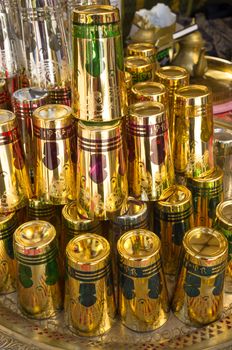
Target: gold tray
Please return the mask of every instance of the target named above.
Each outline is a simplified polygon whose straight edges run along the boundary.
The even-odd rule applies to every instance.
[[[0,296],[0,349],[19,350],[59,349],[76,350],[119,350],[123,349],[130,350],[152,350],[175,349],[187,349],[192,350],[205,349],[231,349],[232,343],[232,295],[225,295],[225,305],[222,317],[221,319],[207,326],[198,329],[189,327],[180,322],[172,313],[167,323],[156,331],[145,333],[138,333],[131,331],[122,325],[120,321],[116,320],[111,330],[104,336],[92,338],[87,338],[79,337],[71,333],[64,325],[63,312],[56,318],[40,321],[30,320],[24,317],[19,311],[16,304],[16,292],[5,296]]]

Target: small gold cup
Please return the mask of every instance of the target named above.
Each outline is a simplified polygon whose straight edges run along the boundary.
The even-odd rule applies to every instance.
[[[121,236],[117,244],[119,264],[119,311],[121,318],[123,324],[130,329],[141,332],[154,330],[163,325],[168,320],[169,312],[168,298],[165,281],[161,265],[161,244],[159,238],[152,232],[141,229],[130,231]]]
[[[106,239],[93,233],[86,233],[73,238],[68,244],[66,250],[66,268],[67,276],[65,288],[66,289],[65,298],[65,317],[67,326],[74,332],[82,336],[98,336],[103,334],[111,328],[115,312],[115,306],[111,271],[110,260],[110,246]]]
[[[228,250],[228,244],[226,238],[219,232],[210,228],[204,227],[195,227],[186,233],[183,240],[183,261],[172,305],[173,312],[181,321],[191,326],[201,326],[212,322],[218,319],[223,309],[223,292],[225,269],[227,264]]]

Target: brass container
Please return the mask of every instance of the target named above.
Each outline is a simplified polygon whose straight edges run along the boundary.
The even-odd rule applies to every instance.
[[[222,169],[224,174],[223,180],[224,194],[224,198],[227,199],[232,198],[232,130],[221,127],[214,126],[214,151],[215,161],[216,165]]]
[[[144,332],[154,330],[161,326],[167,321],[169,314],[169,310],[168,299],[165,281],[161,266],[161,244],[159,238],[152,232],[141,229],[130,231],[121,236],[117,244],[119,264],[119,311],[122,322],[125,326],[135,331]]]
[[[93,233],[86,233],[73,238],[68,244],[66,250],[66,270],[67,276],[65,288],[66,289],[65,298],[65,317],[67,326],[74,332],[82,336],[98,336],[103,334],[111,328],[112,322],[115,315],[115,306],[110,261],[110,246],[106,239]]]
[[[203,176],[214,168],[213,143],[213,125],[212,102],[212,94],[206,86],[200,85],[190,85],[177,90],[175,97],[175,129],[174,160],[175,170],[180,173],[185,173],[186,176],[193,177]]]
[[[163,269],[165,273],[176,276],[178,271],[181,249],[184,234],[189,230],[194,227],[194,223],[192,199],[191,191],[185,187],[180,185],[174,185],[165,190],[158,201],[154,205],[154,232],[160,237],[161,242]]]
[[[214,223],[216,216],[216,208],[219,203],[223,200],[223,173],[221,169],[217,168],[213,172],[203,177],[195,178],[187,178],[187,186],[192,193],[193,200],[194,214],[194,222],[195,226],[203,226],[212,227]]]
[[[28,221],[37,220],[47,221],[51,223],[52,225],[56,226],[56,207],[52,205],[44,203],[36,199],[29,199],[28,205],[27,208],[27,215]]]
[[[62,87],[64,88],[59,87],[55,89],[50,89],[48,90],[49,102],[51,104],[61,104],[69,106],[71,106],[71,89],[68,87]]]
[[[147,57],[131,56],[127,56],[129,57],[125,57],[124,61],[125,67],[125,71],[126,71],[132,75],[132,78],[133,84],[140,82],[148,81],[152,81],[154,78],[154,65]]]
[[[62,308],[62,303],[58,254],[58,250],[56,236],[56,232],[54,226],[47,222],[38,220],[36,221],[30,221],[20,226],[14,233],[14,245],[15,257],[17,264],[17,281],[18,303],[20,310],[28,317],[36,319],[45,319],[56,315]]]
[[[101,123],[85,122],[79,121],[78,126],[77,183],[77,209],[79,213],[83,218],[103,220],[107,220],[116,215],[122,215],[125,213],[128,194],[127,171],[127,166],[122,129],[122,121],[116,121]]]
[[[48,103],[48,94],[46,90],[35,87],[30,87],[18,90],[14,92],[12,98],[12,102],[13,110],[16,116],[20,132],[21,139],[25,155],[29,168],[31,179],[33,183],[34,174],[33,163],[34,165],[33,152],[33,130],[32,115],[35,109],[39,107]]]
[[[154,44],[150,43],[130,43],[127,47],[127,56],[132,56],[147,57],[153,65],[154,74],[157,69],[157,63],[156,59],[157,49]]]
[[[232,201],[230,198],[229,200],[223,201],[219,203],[216,209],[216,221],[214,227],[217,231],[221,232],[224,235],[228,242],[228,251],[229,255],[228,258],[228,262],[226,270],[225,281],[225,286],[224,290],[228,293],[232,293]]]
[[[12,213],[8,215],[1,215],[0,218],[0,294],[4,294],[8,293],[15,292],[16,288],[16,263],[14,258],[13,243],[13,235],[15,230],[17,226],[17,217],[16,213]]]
[[[168,104],[168,96],[166,87],[162,84],[155,82],[144,82],[140,83],[135,83],[131,90],[132,96],[132,101],[133,103],[146,101],[150,101],[159,102],[166,106],[167,108]]]
[[[132,79],[132,75],[130,73],[126,72],[125,73],[125,80],[127,91],[127,95],[128,107],[132,102],[132,92],[131,92],[133,84]]]
[[[155,80],[159,81],[158,82],[163,84],[167,88],[168,94],[169,117],[169,128],[171,144],[172,150],[174,146],[175,136],[175,114],[174,114],[176,102],[175,104],[175,92],[180,88],[189,84],[189,75],[188,71],[184,68],[176,66],[165,66],[161,68],[156,72]]]
[[[82,120],[97,121],[109,121],[123,117],[127,114],[127,95],[124,72],[123,51],[120,20],[118,9],[111,6],[102,5],[77,6],[73,12],[73,74],[72,97],[72,105],[76,117]]]
[[[183,240],[183,262],[178,281],[172,305],[173,312],[181,321],[191,326],[201,326],[212,322],[218,319],[223,309],[223,291],[225,270],[227,262],[228,250],[228,243],[224,236],[220,233],[213,229],[205,227],[196,227],[186,233]]]
[[[167,188],[174,183],[174,171],[170,146],[168,123],[164,106],[160,103],[156,102],[144,101],[146,102],[137,103],[130,106],[129,114],[127,122],[128,159],[129,160],[128,169],[129,194],[137,199],[145,201],[151,201],[158,200],[163,190]]]
[[[28,199],[31,195],[31,190],[28,171],[25,162],[25,157],[21,143],[16,117],[13,113],[7,110],[0,110],[0,166],[0,213],[12,212],[25,206]]]
[[[36,157],[35,168],[35,196],[38,200],[48,204],[59,205],[65,204],[69,201],[75,199],[75,174],[76,152],[75,124],[72,115],[72,111],[70,107],[63,105],[46,105],[34,110],[33,117],[34,148]]]

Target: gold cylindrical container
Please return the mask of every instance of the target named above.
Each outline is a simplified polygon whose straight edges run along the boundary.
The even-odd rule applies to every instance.
[[[148,201],[158,200],[163,190],[167,188],[174,183],[174,171],[169,137],[168,124],[165,108],[161,103],[146,101],[145,102],[137,103],[130,106],[129,114],[127,122],[128,159],[129,161],[128,168],[129,194],[137,199]]]
[[[146,101],[150,101],[159,102],[163,104],[167,107],[168,105],[168,96],[166,87],[162,84],[155,82],[144,82],[140,83],[135,83],[131,90],[132,96],[132,101],[133,103]]]
[[[221,232],[226,238],[228,242],[228,250],[229,254],[227,267],[226,269],[225,282],[225,286],[224,290],[228,293],[232,293],[232,199],[228,199],[230,200],[223,201],[219,203],[216,209],[216,221],[214,227],[217,231]]]
[[[78,125],[77,185],[77,209],[80,215],[85,218],[105,220],[117,215],[121,215],[125,213],[128,194],[127,171],[127,166],[122,130],[122,121],[115,121],[102,123],[84,122],[80,121]]]
[[[55,206],[48,204],[42,202],[36,199],[29,199],[29,202],[27,208],[27,215],[28,221],[37,220],[47,221],[51,223],[51,224],[55,226],[56,222],[56,210]]]
[[[157,63],[156,59],[157,49],[154,44],[150,43],[130,43],[127,47],[127,56],[135,56],[144,57],[148,58],[153,65],[153,66],[154,74],[157,69]]]
[[[45,105],[35,110],[33,115],[34,148],[36,157],[35,168],[35,197],[41,201],[49,204],[60,205],[65,204],[69,201],[75,199],[75,179],[76,149],[75,122],[72,116],[72,111],[70,107],[63,105]]]
[[[128,107],[132,102],[132,95],[131,91],[133,84],[132,79],[132,75],[130,73],[126,72],[125,73],[125,79],[127,91],[127,95]]]
[[[161,244],[159,238],[152,232],[145,230],[139,229],[130,231],[121,236],[117,244],[119,264],[119,311],[122,322],[125,326],[135,331],[144,332],[154,330],[161,326],[167,321],[169,314],[169,310],[168,299],[165,281],[161,265]]]
[[[172,148],[174,147],[175,131],[175,116],[174,112],[176,103],[175,100],[175,92],[180,88],[189,84],[189,81],[190,77],[188,72],[185,68],[176,66],[165,66],[161,68],[156,72],[155,78],[158,82],[163,84],[168,90],[168,94],[169,116],[169,125],[171,144]]]
[[[132,75],[132,78],[133,84],[140,82],[148,81],[152,81],[154,78],[154,67],[153,63],[150,62],[149,58],[145,57],[133,56],[127,56],[129,57],[125,57],[124,62],[125,66],[125,70]]]
[[[5,110],[0,110],[0,186],[0,213],[5,213],[14,211],[25,206],[28,199],[31,195],[31,190],[28,171],[25,162],[25,157],[21,143],[16,117],[12,112]]]
[[[181,248],[184,235],[189,229],[193,228],[194,224],[192,197],[191,191],[184,186],[178,185],[174,185],[165,190],[158,201],[154,203],[154,231],[159,237],[161,241],[163,269],[165,273],[177,276],[176,275],[178,270]]]
[[[102,5],[77,6],[73,12],[73,77],[72,100],[72,105],[76,117],[82,120],[97,121],[108,121],[120,118],[127,114],[127,95],[124,72],[123,51],[121,32],[120,18],[118,9],[112,6]]]
[[[212,94],[206,86],[200,85],[189,85],[178,90],[175,95],[175,131],[174,160],[175,170],[180,173],[185,173],[186,176],[193,177],[201,176],[212,170],[214,166],[213,143],[213,125],[212,102]]]
[[[217,168],[216,167],[215,171],[203,177],[195,178],[187,178],[187,186],[192,193],[193,200],[194,214],[194,220],[195,226],[204,226],[211,227],[214,223],[216,216],[216,208],[219,203],[223,200],[223,173],[221,169]]]
[[[38,221],[30,221],[20,226],[14,233],[14,245],[15,257],[17,264],[17,281],[18,303],[20,310],[28,317],[36,319],[45,319],[54,316],[62,307],[62,301],[60,281],[60,276],[58,256],[58,250],[56,236],[56,232],[54,226],[45,221],[36,220]]]
[[[91,233],[86,233],[72,239],[68,244],[66,250],[66,266],[67,276],[65,290],[66,288],[65,299],[65,317],[67,326],[74,332],[82,336],[97,336],[101,335],[110,329],[115,315],[115,306],[112,279],[110,261],[110,246],[106,239],[98,235]]]
[[[218,319],[223,309],[223,291],[225,270],[227,262],[228,252],[228,243],[224,236],[219,232],[210,228],[204,227],[196,227],[185,234],[183,241],[183,263],[175,293],[172,305],[173,312],[181,321],[191,326],[201,326],[212,322]]]
[[[16,213],[12,213],[8,215],[1,215],[0,218],[0,294],[4,294],[8,293],[15,292],[16,288],[16,263],[14,258],[13,243],[13,236],[14,232],[17,227],[17,217]]]

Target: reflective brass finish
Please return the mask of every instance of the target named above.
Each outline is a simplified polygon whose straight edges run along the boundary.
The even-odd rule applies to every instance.
[[[216,209],[216,221],[214,227],[217,231],[221,232],[226,238],[228,242],[228,246],[229,254],[228,262],[226,270],[225,281],[225,292],[230,293],[232,293],[232,201],[230,198],[229,200],[223,201],[219,203]]]
[[[162,257],[163,268],[165,273],[173,275],[177,275],[183,238],[185,233],[194,226],[194,222],[192,200],[192,196],[191,191],[184,186],[178,185],[174,185],[165,190],[158,201],[154,205],[154,232],[159,236],[161,241]]]
[[[125,57],[124,61],[125,67],[125,71],[129,72],[132,76],[133,85],[134,84],[139,82],[148,81],[152,81],[154,78],[154,66],[149,59],[149,58],[145,57],[133,56],[127,56],[129,57]]]
[[[152,232],[141,229],[137,229],[128,232],[121,236],[117,244],[119,264],[119,311],[121,318],[123,324],[133,330],[142,332],[154,330],[161,326],[167,321],[169,314],[168,297],[164,277],[161,266],[161,256],[160,252],[161,244],[159,238]]]
[[[38,221],[30,221],[20,226],[14,233],[14,245],[15,257],[17,264],[17,281],[18,303],[21,310],[26,316],[36,319],[44,319],[54,316],[62,307],[62,302],[59,270],[58,251],[55,228],[49,222],[37,220]]]
[[[101,123],[85,122],[79,121],[78,126],[77,183],[77,209],[80,215],[84,218],[105,220],[115,216],[123,215],[125,213],[128,193],[127,172],[127,164],[125,154],[124,143],[122,133],[122,121],[116,121]]]
[[[72,111],[70,107],[63,105],[47,105],[39,108],[34,112],[33,117],[34,147],[36,156],[35,171],[35,195],[38,200],[50,204],[58,205],[65,204],[70,200],[75,199],[75,171],[74,169],[76,161],[76,149],[75,126],[74,119],[72,116]]]
[[[25,206],[28,198],[31,194],[30,182],[25,162],[25,158],[21,144],[18,127],[17,126],[16,116],[12,112],[5,110],[0,110],[0,213],[5,213],[14,211]]]
[[[47,204],[36,199],[29,199],[29,201],[27,209],[27,213],[28,221],[37,220],[41,220],[50,222],[51,224],[55,226],[56,222],[56,211],[55,206],[48,204]]]
[[[200,85],[189,85],[178,90],[175,95],[175,127],[176,131],[175,135],[174,156],[174,163],[176,172],[184,173],[188,176],[193,177],[203,176],[214,167],[213,147],[213,125],[212,102],[212,95],[206,86]]]
[[[145,57],[149,58],[152,63],[156,62],[156,55],[157,51],[156,46],[150,43],[132,43],[127,46],[127,56],[136,56]]]
[[[126,72],[125,73],[125,80],[127,91],[127,95],[128,107],[132,102],[131,90],[133,85],[132,79],[132,75],[130,73]]]
[[[127,96],[124,70],[123,51],[119,13],[118,9],[111,6],[103,5],[78,6],[73,12],[73,74],[72,97],[72,105],[76,117],[82,120],[97,121],[108,121],[121,118],[127,114]]]
[[[131,92],[132,92],[132,99],[133,103],[146,101],[150,101],[159,102],[167,106],[168,106],[168,95],[166,87],[162,84],[155,82],[140,82],[142,83],[137,83],[133,85]]]
[[[0,109],[10,109],[10,98],[8,90],[7,92],[7,87],[6,80],[4,79],[0,79]]]
[[[228,249],[228,244],[226,239],[221,233],[206,227],[196,227],[185,234],[183,241],[183,263],[173,301],[172,308],[176,316],[183,322],[192,326],[201,326],[213,322],[219,318],[223,308],[223,292],[225,268],[227,263]]]
[[[174,172],[171,152],[167,119],[165,109],[163,105],[157,102],[144,101],[146,102],[137,103],[130,106],[129,114],[127,122],[128,153],[128,158],[129,162],[128,167],[129,194],[137,199],[148,201],[153,201],[159,199],[162,191],[174,183]]]
[[[0,294],[4,294],[14,292],[16,289],[16,265],[14,257],[13,244],[13,235],[15,230],[17,226],[17,217],[16,213],[12,213],[8,215],[1,215],[0,218]]]
[[[186,69],[181,67],[175,66],[165,66],[161,68],[156,72],[155,78],[158,82],[163,84],[168,90],[168,94],[169,116],[169,123],[170,137],[172,149],[173,149],[174,145],[175,133],[175,116],[174,114],[176,102],[175,101],[175,92],[180,88],[189,84],[189,74]]]
[[[115,307],[112,280],[110,262],[110,246],[106,239],[93,233],[87,233],[73,238],[68,244],[66,250],[66,268],[67,274],[65,300],[65,316],[67,326],[74,332],[82,336],[97,336],[103,334],[111,328],[112,322],[115,315]]]
[[[216,208],[219,203],[223,200],[223,172],[217,167],[213,172],[203,177],[195,178],[187,178],[187,186],[192,193],[193,200],[194,214],[194,220],[195,226],[204,226],[211,227],[214,223],[216,216]]]

